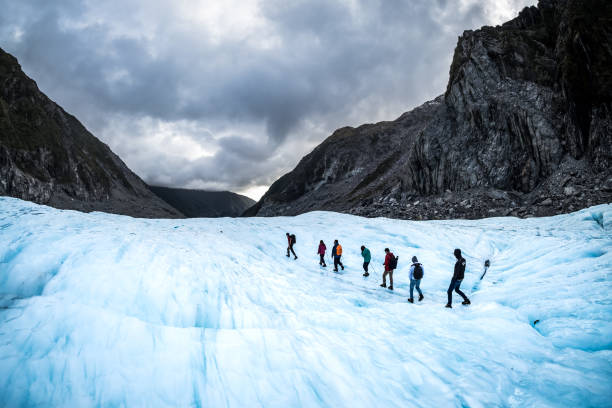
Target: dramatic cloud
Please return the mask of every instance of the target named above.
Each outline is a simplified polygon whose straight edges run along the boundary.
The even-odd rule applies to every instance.
[[[225,0],[211,1],[133,0],[111,1],[75,0],[0,0],[0,46],[17,57],[25,70],[49,96],[80,119],[97,136],[108,144],[134,171],[150,183],[172,186],[234,190],[257,196],[279,176],[293,168],[302,157],[338,127],[390,119],[444,92],[456,38],[466,29],[497,24],[513,17],[522,7],[533,4],[535,0]]]

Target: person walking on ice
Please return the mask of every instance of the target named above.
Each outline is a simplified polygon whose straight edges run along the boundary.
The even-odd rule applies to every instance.
[[[423,278],[424,274],[424,267],[418,261],[417,257],[413,255],[412,260],[413,263],[410,268],[410,296],[407,302],[414,303],[413,292],[415,287],[419,294],[419,298],[418,301],[422,301],[424,297],[420,288],[421,279]]]
[[[397,263],[397,260],[392,252],[390,252],[389,248],[385,248],[385,254],[386,252],[385,260],[383,264],[385,268],[382,278],[383,278],[383,282],[380,286],[385,288],[387,287],[386,282],[386,276],[389,275],[390,285],[388,288],[389,290],[393,290],[393,271],[396,267]]]
[[[365,277],[369,276],[368,267],[371,260],[371,254],[369,249],[362,245],[361,248],[361,254],[364,259],[363,268],[365,272],[364,272],[363,276]]]
[[[290,234],[288,231],[286,234],[288,242],[287,254],[285,255],[290,258],[290,252],[294,255],[294,259],[297,260],[297,256],[294,251],[293,247],[296,242],[296,238],[295,234]]]
[[[449,287],[447,291],[448,301],[445,307],[448,308],[452,308],[452,294],[453,290],[461,296],[464,300],[461,304],[466,305],[472,304],[467,297],[460,289],[461,282],[464,278],[464,276],[466,265],[466,260],[462,256],[460,249],[455,249],[454,254],[457,260],[454,269],[454,273]]]
[[[334,272],[338,272],[338,266],[339,264],[343,271],[344,267],[341,261],[342,251],[342,247],[338,242],[338,240],[334,240],[334,245],[332,249],[332,255],[334,262]]]
[[[324,259],[326,251],[326,246],[323,241],[324,240],[320,240],[320,243],[318,248],[318,252],[317,252],[320,257],[320,260],[319,265],[326,267],[325,259]]]

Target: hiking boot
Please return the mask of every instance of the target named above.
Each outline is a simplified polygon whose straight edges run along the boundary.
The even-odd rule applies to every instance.
[[[334,272],[338,272],[338,269],[333,269]]]
[[[385,283],[379,285],[382,287],[385,288],[387,287]]]
[[[299,258],[296,256],[295,255],[294,260],[297,260]]]
[[[369,276],[369,272],[368,274],[367,272],[363,274],[364,277],[368,277]]]
[[[286,257],[290,257],[289,253],[288,255],[287,253]]]
[[[421,293],[419,296],[418,302],[419,300],[419,302],[423,300],[424,297]]]
[[[461,303],[463,304],[461,305],[470,305],[471,303],[469,299],[467,299]]]
[[[412,298],[408,298],[408,302],[413,303],[414,303],[414,299]]]
[[[393,286],[389,286],[388,288],[389,290],[393,290]]]
[[[326,264],[323,264],[322,267],[326,267]]]
[[[446,304],[446,306],[444,307],[448,308],[452,308],[452,305],[450,304]]]
[[[344,270],[344,266],[342,265],[341,264],[341,269]]]

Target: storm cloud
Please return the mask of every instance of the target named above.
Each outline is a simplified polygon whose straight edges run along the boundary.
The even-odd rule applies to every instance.
[[[147,183],[167,186],[233,190],[257,197],[279,176],[293,168],[301,158],[338,127],[392,119],[444,92],[456,39],[466,29],[498,24],[514,16],[523,6],[532,5],[536,0],[342,0],[258,0],[192,1],[152,0],[146,1],[0,0],[0,46],[17,57],[26,73],[36,80],[41,90],[82,121],[89,130],[108,145]]]

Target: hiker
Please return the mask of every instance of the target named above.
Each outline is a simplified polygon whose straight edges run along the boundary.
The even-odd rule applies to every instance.
[[[463,279],[466,265],[466,260],[462,256],[460,249],[455,249],[454,254],[457,260],[454,269],[454,273],[449,287],[447,291],[448,298],[448,302],[445,307],[448,308],[452,308],[452,294],[453,290],[461,296],[465,300],[461,303],[464,305],[468,305],[472,303],[470,301],[467,297],[459,288]]]
[[[323,241],[324,240],[320,240],[320,243],[318,249],[318,253],[320,257],[320,260],[319,265],[326,267],[325,258],[324,260],[326,250],[326,246]]]
[[[363,276],[365,277],[369,276],[368,267],[371,260],[371,254],[369,249],[362,245],[361,248],[361,254],[364,259],[363,268],[365,272],[364,272]]]
[[[383,275],[383,282],[380,286],[385,288],[387,287],[386,282],[386,275],[389,275],[390,285],[388,288],[389,290],[393,290],[393,271],[395,268],[395,257],[392,252],[390,252],[389,248],[385,248],[384,250],[386,254],[384,263],[383,264],[385,268]]]
[[[297,256],[294,251],[293,247],[296,242],[296,236],[293,234],[289,234],[289,232],[286,233],[286,234],[288,242],[287,254],[285,255],[290,258],[290,252],[294,255],[294,259],[297,260]]]
[[[413,263],[410,268],[410,296],[407,302],[414,303],[413,295],[413,291],[415,286],[419,294],[419,298],[418,301],[422,301],[424,297],[420,288],[420,282],[424,275],[424,268],[420,262],[419,264],[417,257],[413,255],[412,260]]]
[[[334,272],[338,272],[338,266],[339,264],[343,271],[344,267],[340,259],[341,259],[342,253],[342,247],[338,242],[338,240],[334,240],[334,245],[332,249],[332,256],[334,260]]]

